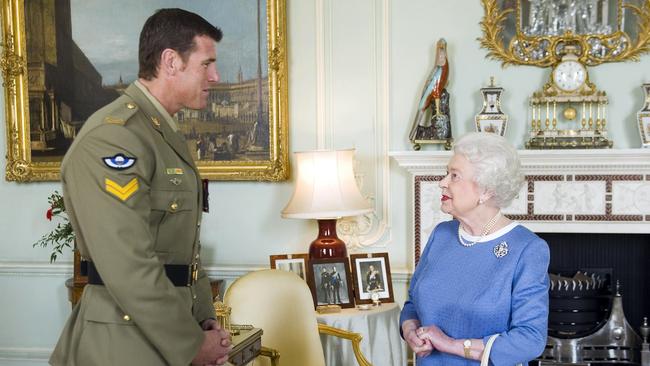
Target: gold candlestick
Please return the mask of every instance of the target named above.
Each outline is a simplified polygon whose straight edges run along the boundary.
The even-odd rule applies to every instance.
[[[598,100],[597,105],[597,114],[596,125],[596,129],[600,131],[601,129],[601,120],[600,115],[601,107],[602,105],[600,100]]]
[[[602,121],[602,130],[605,131],[606,129],[606,123],[607,125],[606,118],[606,107],[608,103],[609,102],[605,101],[604,100],[602,109],[603,107],[602,114],[603,112],[601,123]]]
[[[532,111],[532,117],[531,121],[532,127],[532,131],[535,131],[536,129],[535,109],[536,107],[536,105],[535,104],[532,100],[530,104]]]

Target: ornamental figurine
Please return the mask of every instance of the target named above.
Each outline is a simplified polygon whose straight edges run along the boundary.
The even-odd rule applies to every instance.
[[[430,73],[422,93],[414,121],[409,135],[409,139],[413,145],[414,150],[420,150],[420,144],[443,144],[448,151],[451,147],[451,129],[449,105],[449,94],[445,88],[448,80],[449,66],[447,59],[446,42],[442,37],[437,43],[435,60],[433,69]]]

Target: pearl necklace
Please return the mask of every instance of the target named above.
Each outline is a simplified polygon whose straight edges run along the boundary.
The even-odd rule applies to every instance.
[[[458,237],[460,244],[466,247],[470,247],[481,241],[491,230],[501,216],[501,212],[499,210],[496,215],[486,224],[478,240],[471,242],[467,242],[462,238],[461,231],[461,227],[463,225],[459,223],[458,232]]]

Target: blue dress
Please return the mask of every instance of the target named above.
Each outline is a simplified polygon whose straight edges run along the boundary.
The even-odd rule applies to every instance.
[[[548,306],[548,276],[549,250],[545,241],[521,225],[516,225],[504,234],[468,247],[461,245],[458,238],[459,221],[454,220],[441,223],[435,228],[429,239],[411,280],[408,298],[401,313],[400,324],[409,319],[418,319],[422,326],[435,324],[447,335],[456,339],[479,338],[485,345],[490,336],[498,333],[490,354],[490,364],[498,366],[524,363],[539,356],[545,347],[547,336]],[[417,359],[417,366],[436,365],[479,365],[478,361],[468,360],[462,357],[434,351],[427,357]],[[507,244],[507,253],[499,258],[495,253],[495,247],[504,248],[503,243]]]

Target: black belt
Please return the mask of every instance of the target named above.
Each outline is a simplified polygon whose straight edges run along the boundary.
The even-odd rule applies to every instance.
[[[164,266],[166,275],[175,286],[179,287],[192,286],[197,281],[198,269],[196,264],[187,265],[171,264],[165,264]],[[83,275],[87,274],[88,278],[88,284],[95,285],[104,285],[104,283],[96,269],[94,263],[89,261],[81,261],[81,274]]]

